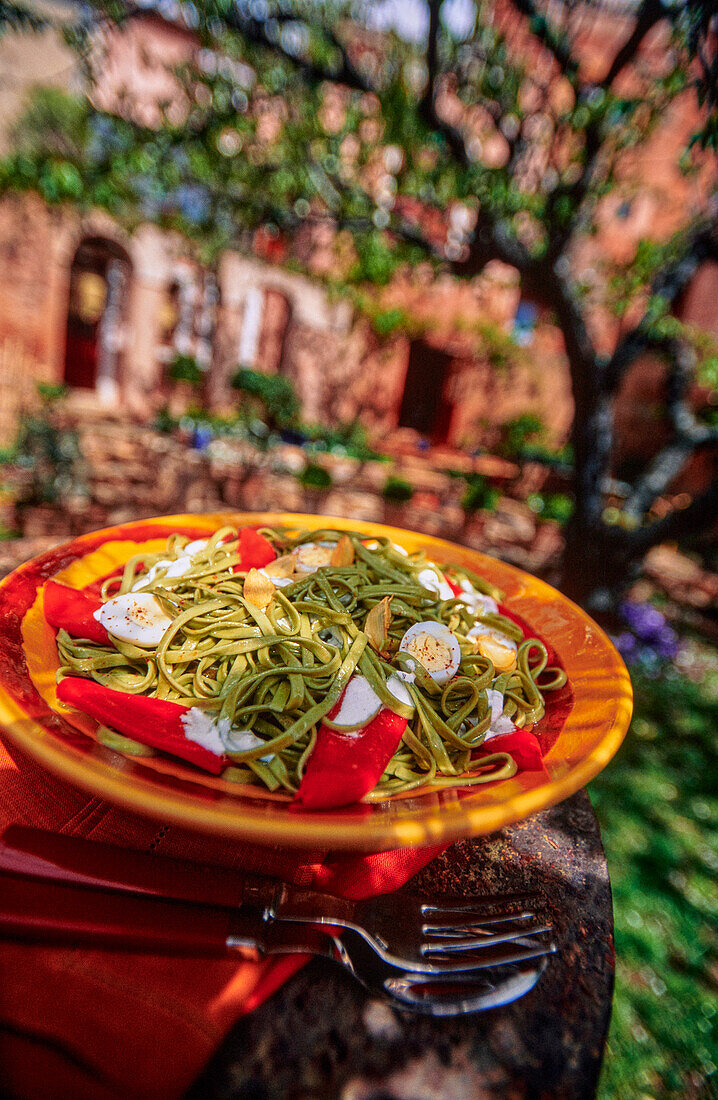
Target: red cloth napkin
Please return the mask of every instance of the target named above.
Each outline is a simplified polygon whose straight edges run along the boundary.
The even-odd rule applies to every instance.
[[[210,960],[0,942],[0,1094],[16,1097],[67,1100],[182,1096],[236,1019],[257,1007],[306,962],[306,956],[279,957],[255,963],[233,957]],[[363,897],[395,890],[441,851],[441,847],[358,856],[264,848],[211,838],[140,818],[73,788],[50,775],[13,746],[0,740],[0,830],[12,823],[26,824],[141,850],[161,851],[165,855],[242,868],[348,897]]]

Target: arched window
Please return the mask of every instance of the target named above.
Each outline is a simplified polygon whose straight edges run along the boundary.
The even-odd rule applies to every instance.
[[[120,371],[120,358],[123,341],[124,312],[132,264],[125,250],[115,242],[102,238],[88,237],[78,247],[71,265],[64,375],[64,382],[72,387],[96,390],[103,399],[110,402],[116,398]]]
[[[285,340],[291,316],[291,306],[288,298],[280,290],[252,285],[245,294],[237,354],[237,360],[240,366],[254,368],[266,373],[278,373],[282,368]]]

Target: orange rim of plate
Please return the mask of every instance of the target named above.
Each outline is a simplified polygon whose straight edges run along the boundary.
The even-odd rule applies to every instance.
[[[15,744],[60,778],[132,811],[200,831],[267,845],[340,850],[371,851],[432,845],[494,831],[556,804],[584,786],[606,766],[618,749],[628,729],[632,710],[632,688],[625,665],[607,636],[584,611],[549,585],[510,565],[463,546],[423,534],[374,523],[334,517],[288,513],[223,513],[161,517],[113,527],[77,538],[73,542],[30,561],[0,582],[0,607],[11,583],[27,574],[39,573],[34,602],[47,576],[57,576],[82,586],[112,571],[96,552],[102,544],[128,542],[124,560],[137,552],[136,544],[144,529],[211,531],[226,524],[355,530],[368,537],[387,537],[412,551],[422,549],[437,563],[468,567],[504,591],[506,605],[552,644],[567,672],[574,694],[573,706],[557,738],[544,759],[545,772],[521,772],[513,778],[484,786],[455,788],[406,795],[329,812],[289,812],[289,803],[243,788],[217,790],[143,765],[140,758],[123,757],[74,729],[71,735],[59,731],[52,711],[67,712],[57,701],[43,716],[34,717],[23,701],[23,692],[0,672],[0,725]],[[81,580],[78,571],[95,553],[93,569]],[[36,686],[26,667],[23,687]],[[54,670],[47,669],[46,680],[54,680]],[[147,530],[147,541],[158,532]]]

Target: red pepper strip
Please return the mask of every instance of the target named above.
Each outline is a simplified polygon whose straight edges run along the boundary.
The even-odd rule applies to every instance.
[[[485,755],[496,752],[505,752],[512,756],[519,770],[534,771],[543,769],[541,748],[538,737],[533,732],[525,730],[517,730],[513,732],[495,736],[481,746],[480,755]]]
[[[277,558],[277,554],[270,542],[253,528],[245,527],[239,531],[239,549],[241,560],[234,568],[234,572],[246,572],[253,568],[262,568]]]
[[[316,810],[336,808],[356,802],[375,787],[396,750],[407,725],[407,720],[388,708],[383,708],[367,726],[354,734],[344,734],[323,725],[319,729],[316,744],[308,761],[294,803],[304,809]],[[342,699],[329,714],[337,713]]]
[[[92,680],[76,677],[65,677],[57,685],[57,697],[101,723],[143,744],[178,757],[214,774],[219,774],[227,763],[226,757],[218,755],[201,745],[187,738],[181,719],[191,708],[172,702],[109,689]]]
[[[462,588],[448,577],[445,578],[455,597],[458,598],[464,594]]]
[[[84,591],[76,590],[52,580],[48,580],[44,589],[44,613],[46,621],[52,626],[58,629],[63,628],[73,637],[87,639],[105,644],[109,642],[108,632],[94,617],[94,612],[103,606],[99,596]]]

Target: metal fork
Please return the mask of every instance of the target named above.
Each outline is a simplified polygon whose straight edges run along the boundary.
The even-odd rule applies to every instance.
[[[361,901],[348,900],[250,877],[245,888],[245,898],[250,894],[265,921],[301,922],[317,926],[341,927],[363,939],[385,963],[412,968],[414,972],[430,975],[469,971],[525,962],[552,954],[557,949],[553,940],[536,938],[551,932],[551,924],[538,918],[529,903],[542,897],[537,890],[514,894],[480,895],[441,905],[403,894],[387,894]]]
[[[477,1012],[515,1001],[535,985],[545,965],[545,959],[523,967],[512,965],[489,971],[426,975],[383,961],[363,937],[350,928],[334,935],[302,923],[270,922],[221,908],[157,897],[114,893],[95,887],[89,888],[5,872],[0,874],[0,937],[36,942],[170,954],[217,955],[236,953],[251,960],[282,954],[311,954],[329,959],[350,972],[364,987],[393,1007],[443,1017]]]
[[[479,1012],[509,1004],[523,996],[536,985],[547,964],[546,956],[529,963],[503,965],[479,971],[440,971],[434,974],[421,973],[384,961],[363,937],[352,929],[344,929],[339,933],[331,935],[302,923],[293,927],[290,923],[254,921],[247,924],[245,936],[235,938],[231,946],[250,952],[255,947],[259,958],[264,955],[303,952],[330,959],[349,971],[367,990],[397,1008],[443,1017]]]

